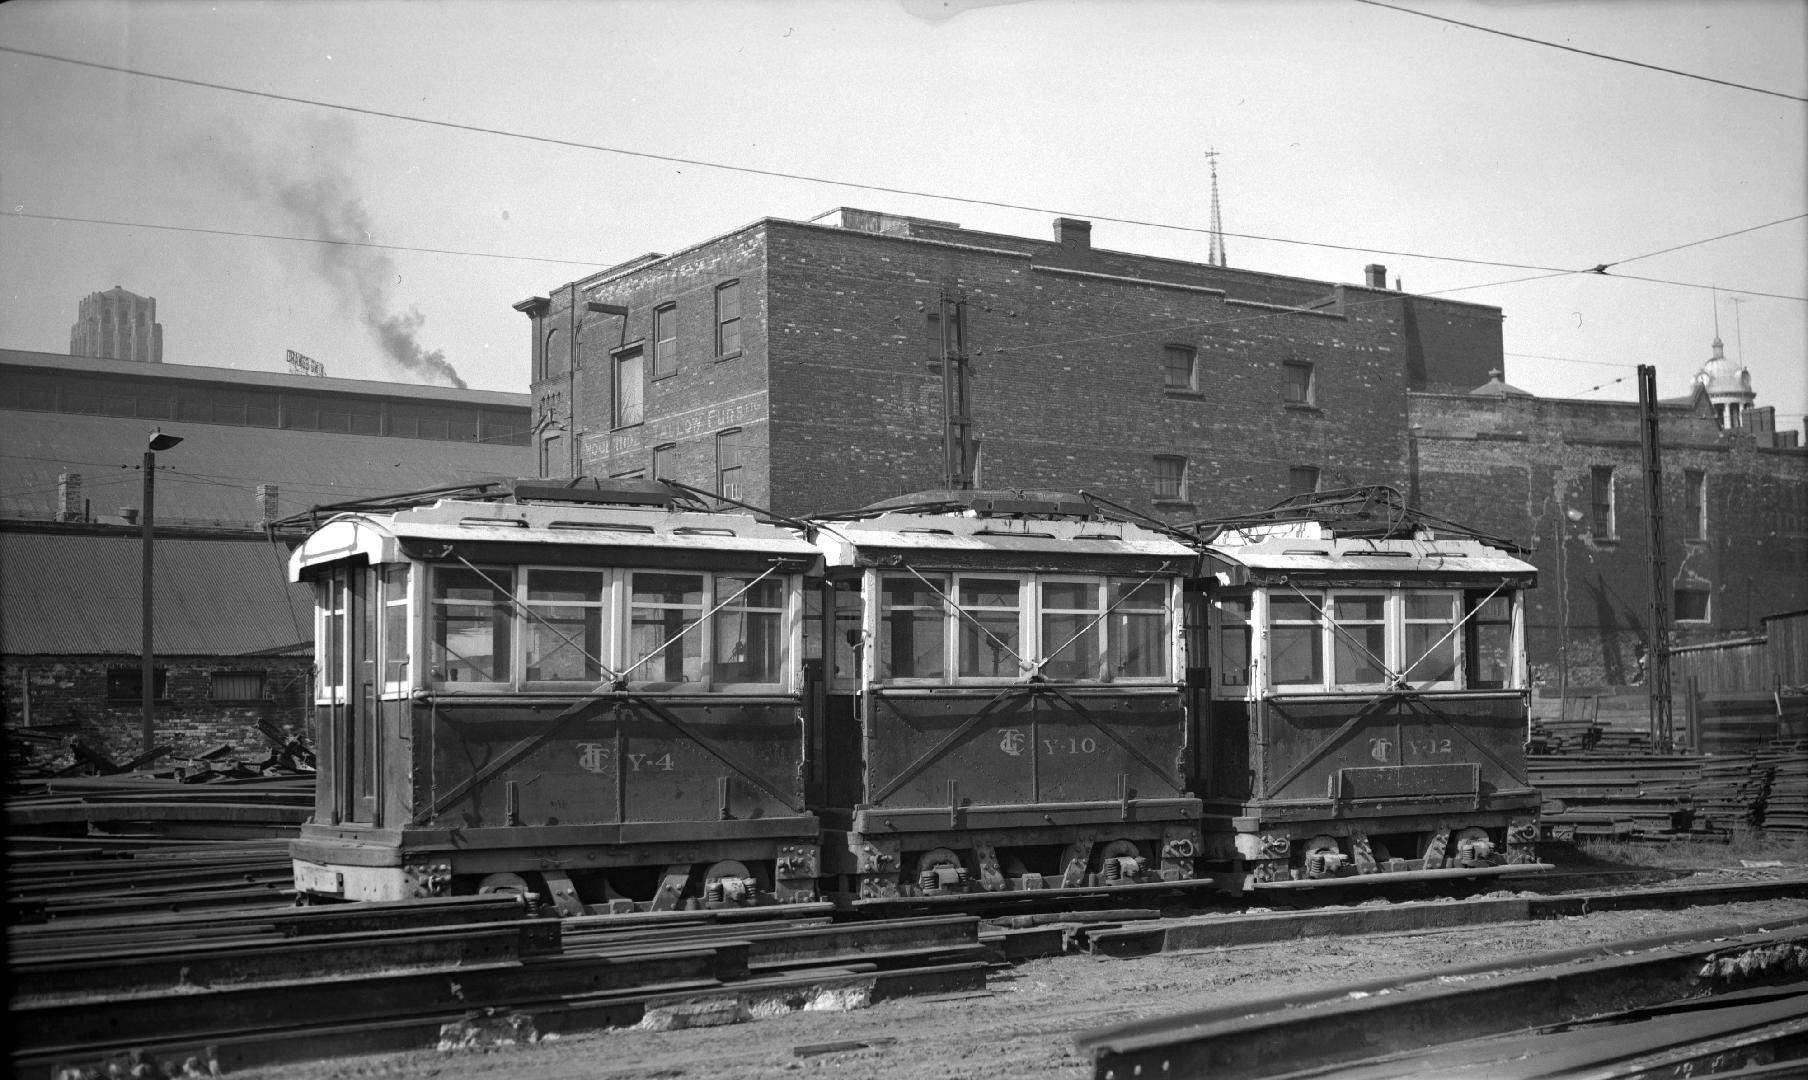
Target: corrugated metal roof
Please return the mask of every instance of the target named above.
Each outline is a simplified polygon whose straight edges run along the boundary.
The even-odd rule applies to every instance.
[[[96,520],[116,520],[118,508],[142,503],[141,463],[147,434],[154,425],[185,440],[180,446],[157,454],[157,522],[248,523],[257,521],[256,485],[274,482],[279,490],[279,514],[295,513],[314,505],[505,476],[531,475],[537,470],[530,447],[199,424],[9,410],[0,415],[0,516],[51,519],[57,508],[59,473],[78,472]]]
[[[54,532],[0,532],[0,652],[21,655],[141,654],[141,542],[136,537]],[[159,536],[154,543],[154,650],[162,655],[237,655],[288,648],[311,640],[312,590],[286,582],[287,548],[263,539],[194,539]]]

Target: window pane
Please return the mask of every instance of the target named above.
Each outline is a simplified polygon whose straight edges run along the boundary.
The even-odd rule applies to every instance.
[[[434,573],[433,616],[433,664],[436,682],[507,682],[510,676],[510,615],[507,590],[512,589],[512,570],[492,568],[479,573],[468,569],[440,568]]]
[[[526,679],[530,681],[570,681],[597,682],[603,677],[600,659],[603,646],[603,575],[588,571],[540,570],[527,570],[527,592],[531,616],[524,625]]]
[[[615,427],[625,427],[640,424],[644,419],[643,355],[637,351],[617,358],[615,388],[616,406]]]
[[[1166,346],[1164,352],[1164,379],[1166,387],[1177,389],[1194,389],[1194,364],[1195,354],[1192,349],[1176,346]]]
[[[1383,665],[1386,653],[1385,597],[1378,595],[1365,596],[1341,596],[1333,598],[1332,616],[1338,629],[1334,636],[1334,682],[1338,684],[1370,684],[1384,682],[1386,677]]]
[[[704,578],[697,574],[633,573],[629,663],[634,669],[632,678],[638,681],[667,682],[702,682],[702,637],[696,632],[685,632],[699,620],[703,612]]]
[[[653,377],[657,379],[674,373],[677,365],[676,340],[676,310],[672,305],[654,310],[654,354]]]
[[[408,678],[409,643],[408,570],[407,566],[390,566],[383,569],[384,613],[384,655],[383,678],[386,683],[405,683]]]
[[[1013,579],[962,578],[958,600],[968,617],[959,620],[960,648],[959,675],[967,677],[1010,678],[1020,675],[1020,582]]]
[[[1168,589],[1166,583],[1125,581],[1111,582],[1109,602],[1114,609],[1109,628],[1110,669],[1114,677],[1141,678],[1166,677],[1169,673],[1169,621],[1167,607]]]
[[[1454,594],[1409,593],[1404,597],[1405,617],[1405,662],[1409,665],[1404,675],[1412,682],[1430,681],[1445,682],[1455,680],[1456,636],[1453,630],[1456,618]]]
[[[714,630],[712,680],[718,683],[774,683],[782,680],[783,646],[782,624],[784,591],[782,582],[768,577],[747,589],[751,577],[723,575],[716,579],[716,594],[723,607],[713,618]]]
[[[1042,586],[1041,649],[1047,661],[1042,670],[1047,677],[1062,679],[1099,679],[1104,673],[1100,667],[1101,641],[1103,634],[1102,620],[1098,622],[1100,587],[1097,583],[1073,582],[1045,582]]]
[[[946,578],[931,578],[934,588],[914,579],[889,578],[883,581],[879,633],[878,678],[883,679],[913,678],[936,679],[945,678],[945,606],[936,592],[947,590]]]
[[[1270,619],[1271,681],[1275,684],[1323,683],[1323,648],[1320,618],[1307,598],[1296,596],[1277,596],[1270,599]]]
[[[1243,599],[1226,599],[1220,605],[1220,621],[1218,671],[1218,681],[1224,686],[1247,686],[1249,678],[1251,636],[1249,623],[1250,601]]]

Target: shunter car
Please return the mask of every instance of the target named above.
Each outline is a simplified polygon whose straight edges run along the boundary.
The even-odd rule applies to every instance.
[[[372,900],[481,891],[533,891],[568,913],[813,899],[817,882],[818,820],[806,807],[802,668],[804,581],[819,555],[798,533],[740,514],[685,508],[669,489],[646,482],[570,485],[519,480],[503,501],[447,501],[390,512],[344,514],[321,527],[292,555],[291,574],[317,590],[317,811],[293,847],[297,888],[306,896]]]
[[[1184,582],[1197,565],[1198,552],[1168,536],[1128,523],[1102,520],[1090,504],[1061,494],[958,491],[906,496],[838,520],[817,521],[816,540],[824,554],[825,684],[814,755],[825,764],[816,809],[822,819],[824,888],[855,906],[983,892],[1149,884],[1190,879],[1201,847],[1201,802],[1187,790],[1193,764],[1185,710],[1181,610]]]
[[[1535,568],[1513,555],[1510,546],[1409,509],[1391,488],[1366,488],[1296,498],[1260,514],[1200,528],[1208,563],[1193,602],[1208,607],[1209,659],[1196,659],[1202,769],[1195,789],[1205,802],[1208,853],[1242,866],[1258,886],[1281,887],[1384,870],[1479,876],[1541,870],[1534,853],[1540,797],[1528,782],[1524,750],[1528,708],[1523,592],[1535,583]]]

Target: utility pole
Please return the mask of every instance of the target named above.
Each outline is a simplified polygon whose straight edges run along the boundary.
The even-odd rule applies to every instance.
[[[1637,371],[1639,388],[1641,445],[1646,483],[1646,519],[1650,584],[1649,623],[1646,662],[1650,704],[1650,730],[1656,749],[1666,750],[1670,747],[1672,735],[1669,659],[1669,634],[1671,611],[1665,542],[1663,489],[1654,366],[1639,365]]]
[[[939,294],[940,364],[943,379],[944,431],[944,477],[949,490],[968,490],[974,487],[975,458],[970,401],[969,364],[965,347],[966,303],[965,296],[944,288]]]

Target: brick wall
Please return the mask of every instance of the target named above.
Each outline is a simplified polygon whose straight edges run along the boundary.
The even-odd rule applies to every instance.
[[[1637,404],[1414,394],[1411,398],[1414,461],[1408,500],[1443,517],[1522,543],[1540,571],[1540,587],[1531,594],[1528,612],[1529,655],[1535,678],[1554,691],[1565,658],[1571,693],[1642,682],[1641,654],[1648,645],[1649,581],[1645,486]],[[1755,633],[1763,616],[1808,606],[1808,453],[1758,448],[1748,435],[1721,431],[1706,408],[1660,405],[1659,432],[1664,474],[1666,559],[1672,603],[1675,588],[1708,591],[1708,619],[1673,623],[1672,641],[1679,644]],[[1594,468],[1613,468],[1615,535],[1597,538],[1590,516]],[[1688,470],[1699,471],[1705,482],[1707,525],[1700,538],[1694,537],[1685,495]],[[1567,510],[1580,512],[1582,521],[1569,521]]]
[[[827,228],[769,222],[768,278],[771,338],[774,501],[780,510],[796,512],[846,508],[942,483],[942,389],[926,325],[944,282],[966,295],[975,434],[983,443],[981,486],[1086,490],[1178,520],[1265,505],[1286,495],[1290,465],[1319,465],[1327,483],[1402,483],[1405,475],[1405,384],[1397,304],[1360,302],[1377,294],[1338,287],[1327,309],[1306,313],[1226,298],[1222,291],[1078,269],[1070,256],[1048,265],[1023,252],[950,246]],[[1156,455],[1187,457],[1189,499],[1156,505],[1152,491]],[[1163,351],[1171,343],[1198,350],[1197,392],[1164,390]],[[1317,408],[1284,404],[1282,362],[1301,359],[1316,365]]]
[[[155,728],[158,745],[171,744],[178,759],[228,742],[247,757],[263,758],[272,747],[256,725],[265,719],[314,746],[307,692],[312,669],[311,659],[282,657],[157,657],[157,666],[165,670],[164,694],[156,704]],[[83,742],[123,765],[142,751],[142,708],[140,697],[109,697],[109,672],[115,669],[137,670],[138,658],[127,656],[42,657],[10,655],[4,659],[5,724],[10,727],[25,724],[28,710],[32,726],[75,724]],[[214,699],[215,672],[264,672],[262,698],[252,701]]]

